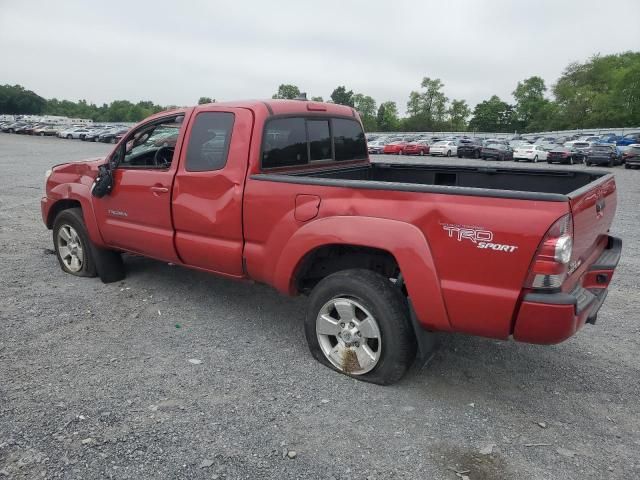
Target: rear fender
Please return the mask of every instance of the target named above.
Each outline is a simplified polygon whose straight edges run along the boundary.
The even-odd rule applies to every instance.
[[[57,204],[62,201],[69,200],[79,201],[82,209],[84,221],[91,241],[97,246],[104,247],[106,246],[102,238],[96,219],[91,200],[91,194],[88,186],[80,183],[69,183],[65,184],[60,184],[51,189],[48,193],[48,197],[53,200],[52,204],[49,210],[50,213],[55,210]],[[52,225],[54,219],[50,218],[47,223]]]
[[[420,324],[427,329],[446,331],[451,330],[435,266],[427,240],[418,228],[408,223],[382,218],[364,217],[337,216],[320,219],[307,224],[298,229],[281,248],[281,253],[275,264],[273,283],[276,288],[285,294],[295,294],[295,276],[300,264],[307,254],[322,246],[339,244],[360,246],[374,248],[389,252],[396,260],[402,273],[408,293]]]

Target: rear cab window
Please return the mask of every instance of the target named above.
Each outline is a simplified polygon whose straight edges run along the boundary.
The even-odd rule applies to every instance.
[[[317,162],[334,162],[356,160],[364,160],[368,158],[366,139],[361,124],[355,119],[348,118],[315,116],[311,117],[297,116],[269,119],[265,125],[262,148],[261,161],[262,169],[308,165]]]

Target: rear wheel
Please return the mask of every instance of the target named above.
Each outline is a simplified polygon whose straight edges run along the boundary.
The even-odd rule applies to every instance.
[[[424,151],[422,150],[420,150],[419,153],[420,156],[423,156],[424,155]]]
[[[629,169],[632,167],[628,164],[626,164],[624,165],[625,169]]]
[[[538,161],[538,156],[536,156],[538,155],[534,156],[533,161],[533,163],[537,163]]]
[[[312,355],[322,364],[337,371],[361,380],[384,385],[396,382],[403,376],[414,360],[416,351],[416,342],[409,319],[407,304],[400,291],[386,278],[369,270],[353,269],[335,273],[323,279],[312,291],[305,323],[305,333]]]
[[[65,137],[70,140],[71,139],[73,138],[71,134],[69,134]]]
[[[40,132],[40,136],[45,136],[45,133],[44,132]]]
[[[448,150],[446,156],[449,157],[451,156],[451,152],[452,151]]]

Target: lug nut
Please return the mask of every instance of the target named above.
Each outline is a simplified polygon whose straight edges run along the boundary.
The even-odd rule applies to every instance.
[[[359,342],[355,342],[354,346],[357,348],[359,348],[360,344],[359,346]]]
[[[356,335],[359,337],[363,336],[362,335],[360,331],[359,331],[355,333],[357,334]]]
[[[345,323],[340,323],[340,327],[343,328],[345,327]]]
[[[349,328],[353,328],[354,327],[354,323],[352,322],[349,323]]]

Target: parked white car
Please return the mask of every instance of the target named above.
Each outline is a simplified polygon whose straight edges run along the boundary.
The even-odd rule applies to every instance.
[[[88,134],[91,130],[87,128],[83,127],[74,127],[72,128],[61,131],[58,135],[60,138],[73,139],[79,139],[82,134]]]
[[[449,157],[453,155],[457,155],[457,146],[455,141],[439,141],[430,146],[430,150],[429,155],[440,155]]]
[[[547,161],[547,151],[540,145],[529,144],[527,145],[521,145],[515,148],[513,154],[513,160],[517,162],[522,160],[523,161],[530,161],[536,163],[539,161]]]

